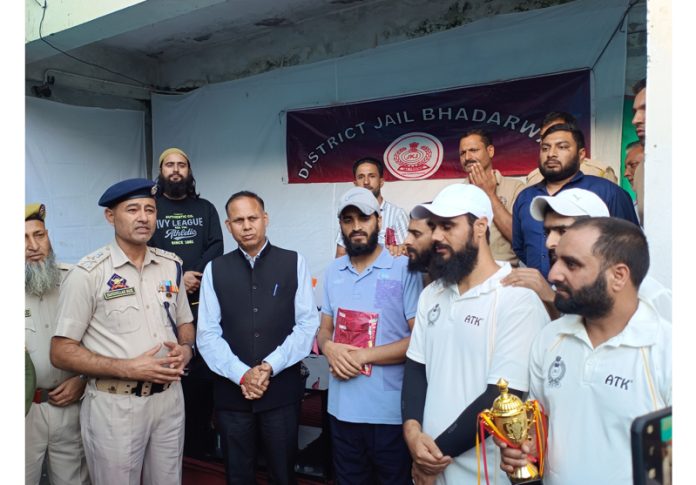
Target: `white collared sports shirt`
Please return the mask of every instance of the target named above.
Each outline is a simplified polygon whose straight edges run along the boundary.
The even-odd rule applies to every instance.
[[[548,455],[544,480],[545,485],[603,484],[628,485],[633,484],[630,438],[630,427],[634,418],[671,405],[672,372],[671,365],[671,324],[662,319],[652,306],[640,302],[637,311],[621,333],[595,348],[591,344],[581,317],[574,315],[566,315],[545,327],[533,345],[530,366],[530,397],[539,399],[549,416]]]
[[[649,275],[646,275],[641,284],[638,293],[639,299],[648,303],[652,306],[663,319],[673,323],[672,316],[672,294],[671,289],[663,285],[657,280]]]
[[[419,300],[415,324],[407,354],[408,358],[425,365],[428,385],[422,430],[434,439],[452,424],[465,408],[485,391],[488,384],[495,384],[502,377],[508,381],[510,388],[527,391],[529,355],[532,342],[543,326],[549,322],[549,317],[541,301],[533,291],[522,287],[503,287],[499,281],[511,272],[511,264],[505,263],[496,273],[483,283],[460,295],[457,285],[443,287],[439,280],[426,287]],[[437,479],[437,484],[453,484],[476,483],[477,471],[476,451],[472,448],[456,458]],[[491,483],[503,484],[509,482],[499,467],[499,454],[490,437],[487,441],[487,459]]]

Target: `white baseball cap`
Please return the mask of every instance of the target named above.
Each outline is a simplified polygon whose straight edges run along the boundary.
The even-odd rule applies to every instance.
[[[448,218],[460,216],[469,213],[479,218],[486,217],[489,225],[491,225],[493,220],[493,212],[491,203],[488,197],[484,191],[476,186],[471,184],[456,183],[448,186],[440,191],[431,203],[427,203],[416,205],[411,212],[411,216],[416,219],[426,218],[433,214],[440,217]]]
[[[378,201],[371,191],[362,187],[354,187],[344,193],[340,200],[337,214],[340,218],[343,210],[349,206],[353,206],[357,208],[365,215],[370,215],[376,212],[379,216],[380,208]]]
[[[587,190],[576,188],[571,188],[560,192],[553,196],[538,196],[533,199],[530,208],[530,214],[536,220],[543,221],[547,206],[560,215],[568,217],[588,216],[593,217],[610,217],[609,211],[605,203],[599,196],[592,192]]]

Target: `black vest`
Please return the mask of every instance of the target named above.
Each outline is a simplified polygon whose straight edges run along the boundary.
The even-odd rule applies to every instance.
[[[212,263],[213,286],[220,306],[222,335],[233,353],[243,362],[251,367],[259,364],[290,335],[295,324],[295,308],[294,301],[298,284],[297,279],[297,253],[273,246],[269,242],[256,260],[253,269],[239,249],[214,259]],[[301,364],[297,363],[272,377],[268,388],[262,398],[250,401],[244,398],[238,385],[216,374],[214,388],[215,408],[236,411],[264,411],[301,400],[304,391],[300,371]]]

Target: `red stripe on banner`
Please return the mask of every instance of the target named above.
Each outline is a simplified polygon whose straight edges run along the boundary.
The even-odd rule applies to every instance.
[[[484,129],[491,134],[495,148],[493,166],[505,175],[526,175],[537,166],[539,133],[543,117],[550,111],[567,111],[574,115],[585,135],[588,154],[590,143],[590,70],[583,70],[534,78],[349,104],[286,112],[286,152],[289,183],[349,182],[353,180],[352,165],[355,160],[366,157],[382,159],[386,166],[385,180],[411,180],[461,178],[465,176],[459,162],[459,138],[470,129]]]

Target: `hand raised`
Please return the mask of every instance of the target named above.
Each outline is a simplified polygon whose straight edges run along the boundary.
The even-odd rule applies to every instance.
[[[474,163],[470,165],[469,180],[471,183],[482,189],[490,196],[495,194],[495,190],[497,186],[497,181],[492,170],[487,172],[483,169],[480,163]]]

